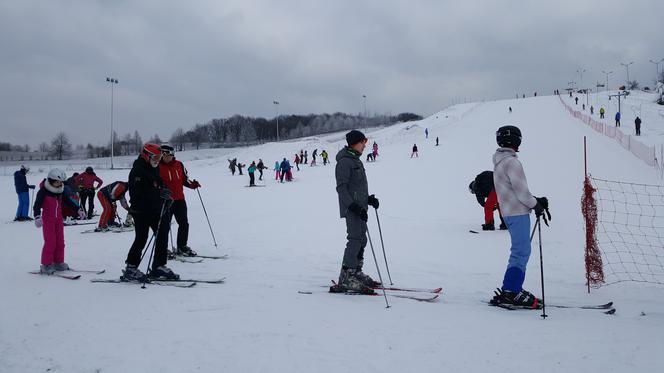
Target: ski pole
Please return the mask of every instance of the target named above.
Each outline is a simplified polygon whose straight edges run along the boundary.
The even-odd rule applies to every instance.
[[[542,250],[542,241],[541,230],[540,217],[538,217],[537,220],[536,224],[538,228],[539,241],[540,263],[541,280],[542,294],[542,314],[541,316],[544,320],[547,316],[545,310],[545,304],[544,281],[543,259]]]
[[[377,209],[375,209],[375,214],[376,216],[380,239],[385,262],[389,281],[390,281],[390,285],[393,285],[386,256],[386,255],[382,233],[379,217],[377,213]]]
[[[367,235],[372,253],[376,266],[379,279],[381,283],[381,288],[383,283],[383,282],[382,278],[378,264],[374,249],[369,231],[368,226],[365,221],[365,226],[367,229]],[[389,302],[388,302],[385,289],[384,290],[384,286],[382,290],[386,304],[386,308],[390,308]]]
[[[196,188],[196,190],[198,194],[200,200],[206,217],[210,230],[213,240],[215,248],[219,249],[218,248],[215,236],[214,235],[213,229],[212,229],[208,214],[207,213],[205,206],[203,202],[202,197],[198,188]]]
[[[34,197],[34,189],[35,188],[31,189],[31,194],[30,209],[30,213],[31,217],[34,217],[33,205]]]
[[[148,261],[145,275],[143,283],[141,288],[145,288],[146,281],[150,272],[150,268],[157,242],[157,236],[160,230],[165,214],[167,210],[167,205],[171,204],[168,200],[163,203],[157,228],[153,234],[152,239],[151,237],[150,243],[154,238],[154,243],[152,244],[152,248],[150,251],[150,255]],[[149,243],[146,247],[146,253],[147,251],[147,247],[149,247]],[[143,256],[141,259],[142,260]]]

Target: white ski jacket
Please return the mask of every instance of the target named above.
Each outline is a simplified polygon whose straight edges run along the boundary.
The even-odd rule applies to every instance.
[[[518,159],[516,152],[512,149],[508,148],[498,148],[493,156],[494,170],[493,178],[496,191],[501,212],[503,216],[512,216],[525,215],[530,213],[537,203],[536,199],[532,195],[529,190],[525,174],[522,165]]]

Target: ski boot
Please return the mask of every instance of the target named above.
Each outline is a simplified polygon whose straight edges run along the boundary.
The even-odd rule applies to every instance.
[[[357,270],[350,268],[342,268],[339,278],[339,282],[336,284],[330,287],[329,292],[334,293],[349,292],[365,294],[374,294],[374,291],[369,287],[365,285],[359,277],[357,277]]]
[[[181,246],[183,247],[178,247],[177,250],[176,255],[178,255],[188,257],[193,257],[197,255],[197,253],[187,246]]]
[[[356,277],[366,286],[370,288],[374,288],[378,287],[382,285],[379,281],[376,281],[362,271],[360,267],[356,270],[355,277]]]
[[[146,276],[143,272],[139,270],[137,266],[133,265],[127,264],[126,269],[123,270],[123,274],[121,277],[121,281],[136,282],[143,282],[147,280]]]
[[[98,227],[94,229],[94,232],[105,232],[109,231],[109,228],[107,227]]]
[[[529,292],[523,289],[518,292],[519,293],[500,289],[496,289],[494,298],[488,303],[498,306],[503,306],[507,308],[542,309],[542,301]]]
[[[172,280],[180,280],[180,275],[176,274],[169,268],[165,266],[160,266],[150,271],[148,275],[150,279],[159,280],[163,280],[167,281]]]
[[[65,271],[70,270],[70,268],[67,263],[63,262],[61,263],[57,263],[53,264],[54,270],[59,272],[60,271]]]
[[[172,260],[176,259],[176,255],[177,251],[175,250],[167,250],[167,258],[168,260]]]
[[[40,267],[40,273],[44,275],[51,275],[55,273],[55,269],[53,264],[45,265],[42,264]]]
[[[507,226],[504,222],[500,224],[499,229],[502,230],[507,230],[508,228]]]
[[[491,223],[487,224],[482,224],[482,230],[485,231],[493,231],[495,230],[495,226],[494,223]]]

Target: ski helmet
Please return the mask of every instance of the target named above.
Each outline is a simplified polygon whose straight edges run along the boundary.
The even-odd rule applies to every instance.
[[[471,194],[475,194],[475,181],[473,181],[475,180],[471,181],[468,187]]]
[[[166,143],[162,144],[161,143],[160,149],[163,155],[174,155],[174,148],[170,145]]]
[[[90,174],[93,173],[94,173],[93,167],[89,166],[87,168],[86,166],[85,172]]]
[[[57,168],[55,168],[50,170],[47,177],[51,180],[55,180],[63,182],[66,181],[66,176],[65,172]]]
[[[145,161],[150,163],[153,167],[157,167],[161,159],[162,153],[159,145],[152,143],[146,143],[142,150],[141,156]]]
[[[504,147],[517,148],[520,146],[522,137],[521,131],[518,127],[510,125],[499,127],[499,129],[496,132],[496,139],[497,143],[500,147]]]

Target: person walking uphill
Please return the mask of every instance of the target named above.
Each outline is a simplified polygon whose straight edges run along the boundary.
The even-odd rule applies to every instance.
[[[18,205],[14,221],[26,221],[33,220],[28,214],[30,206],[29,205],[29,189],[35,189],[35,185],[28,184],[26,176],[30,169],[22,164],[21,168],[14,173],[14,178],[15,190],[18,196]]]
[[[64,271],[69,270],[69,266],[64,261],[64,250],[65,246],[64,237],[64,225],[62,213],[62,208],[63,204],[67,204],[78,211],[79,216],[84,216],[85,212],[69,198],[62,198],[66,176],[62,170],[56,168],[49,171],[47,178],[40,183],[40,188],[37,194],[33,208],[35,226],[43,231],[44,244],[42,248],[40,274],[51,275],[57,271]]]
[[[541,301],[529,292],[523,289],[527,264],[531,253],[530,230],[530,211],[534,209],[538,218],[546,211],[548,215],[548,201],[546,197],[536,198],[530,193],[523,168],[517,156],[522,137],[519,128],[512,126],[502,126],[496,133],[496,137],[499,147],[493,156],[494,170],[494,184],[503,217],[507,225],[511,239],[511,252],[501,288],[495,297],[491,300],[491,304],[507,304],[519,307],[530,308],[541,308]],[[547,221],[546,216],[544,216],[545,224]]]
[[[364,252],[367,242],[367,225],[368,215],[367,210],[369,205],[378,208],[379,202],[374,195],[368,195],[368,185],[365,170],[360,157],[365,149],[367,140],[362,132],[354,130],[346,134],[347,146],[340,150],[336,156],[337,163],[335,173],[340,212],[340,217],[346,219],[347,241],[342,263],[337,290],[366,292],[381,284],[362,272],[364,258]]]
[[[135,237],[127,256],[126,265],[121,280],[126,281],[140,282],[146,280],[146,275],[138,269],[141,259],[142,252],[147,242],[150,229],[154,232],[156,238],[154,243],[154,258],[148,276],[154,278],[170,280],[179,279],[179,276],[166,266],[167,258],[168,232],[170,228],[168,211],[171,201],[171,192],[164,185],[158,169],[162,156],[159,144],[146,143],[143,147],[139,156],[134,162],[129,175],[128,185],[130,198],[130,211],[134,219]],[[148,259],[150,253],[146,253]]]
[[[174,216],[178,226],[176,246],[176,255],[187,256],[195,256],[198,254],[188,246],[189,225],[188,220],[188,211],[183,188],[196,189],[202,186],[197,180],[189,181],[187,170],[182,163],[175,158],[173,147],[167,144],[162,144],[160,148],[162,155],[161,161],[159,165],[159,175],[165,186],[170,192],[172,200],[167,222],[169,227]]]
[[[80,186],[79,193],[81,201],[81,206],[85,209],[86,203],[86,199],[88,202],[87,219],[92,219],[94,210],[94,204],[95,190],[99,188],[103,185],[103,180],[97,177],[92,167],[87,167],[85,171],[76,178],[76,183]]]

